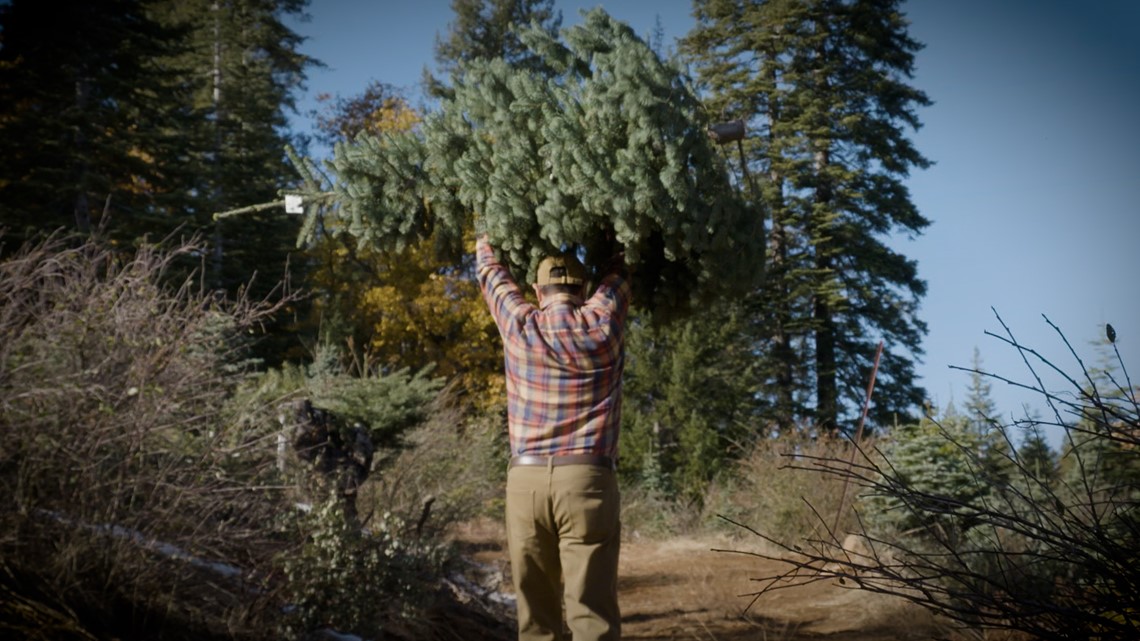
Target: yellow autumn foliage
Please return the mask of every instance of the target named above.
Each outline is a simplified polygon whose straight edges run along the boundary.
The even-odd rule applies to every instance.
[[[383,132],[396,132],[410,130],[421,121],[421,116],[401,99],[390,98],[385,100],[380,108],[367,115],[365,119],[365,126],[368,131]]]
[[[483,407],[502,398],[501,345],[495,326],[484,304],[472,274],[435,261],[430,243],[423,243],[397,253],[358,251],[344,244],[326,251],[326,260],[312,277],[322,294],[315,303],[319,313],[326,318],[339,318],[356,345],[362,346],[368,363],[387,369],[434,367],[434,373],[447,378],[469,394],[475,405]],[[337,240],[326,240],[324,244],[330,245]]]
[[[437,373],[450,379],[459,378],[468,391],[488,393],[501,386],[501,348],[496,330],[471,274],[433,264],[431,247],[420,245],[390,257],[385,269],[384,284],[368,288],[363,294],[359,312],[372,326],[370,353],[378,362],[395,367],[422,362],[435,364]]]

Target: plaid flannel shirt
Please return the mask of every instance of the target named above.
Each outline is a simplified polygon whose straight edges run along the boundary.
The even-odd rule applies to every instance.
[[[629,281],[619,272],[608,273],[588,301],[565,293],[544,298],[541,310],[527,301],[507,269],[498,262],[490,245],[480,240],[476,248],[476,272],[483,296],[497,324],[504,346],[509,430],[512,455],[546,455],[595,454],[617,458],[621,408],[621,382],[624,363],[624,329],[630,297]]]

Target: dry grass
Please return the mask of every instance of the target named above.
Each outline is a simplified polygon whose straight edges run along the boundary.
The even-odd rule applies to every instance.
[[[737,524],[755,527],[779,537],[801,537],[815,534],[838,525],[839,531],[852,531],[855,518],[851,508],[857,487],[850,487],[842,514],[836,519],[844,489],[842,481],[821,475],[804,461],[850,457],[851,446],[848,441],[837,439],[812,439],[793,435],[757,442],[749,453],[721,472],[711,485],[702,503],[686,503],[669,499],[636,484],[623,487],[623,521],[627,536],[635,538],[666,539],[678,536],[703,536],[713,533],[741,537],[748,536],[748,531]]]
[[[407,523],[409,533],[417,537],[438,537],[456,525],[483,516],[501,517],[509,448],[506,442],[505,426],[492,417],[473,417],[454,405],[450,393],[445,392],[436,403],[427,421],[407,434],[404,447],[381,469],[377,470],[369,485],[362,490],[359,509],[363,519],[387,512],[395,514]]]
[[[718,530],[741,536],[748,532],[724,519],[762,530],[782,540],[812,536],[837,526],[839,533],[853,530],[854,518],[851,506],[857,488],[848,488],[842,513],[838,513],[845,489],[841,480],[820,474],[804,461],[823,459],[848,460],[852,447],[849,441],[838,439],[814,439],[793,435],[758,442],[748,456],[740,460],[732,470],[722,475],[710,490],[704,511],[705,521],[716,526]]]

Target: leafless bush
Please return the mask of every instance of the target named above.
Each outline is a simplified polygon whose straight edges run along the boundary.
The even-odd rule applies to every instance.
[[[239,337],[252,330],[273,311],[270,305],[218,300],[188,280],[169,286],[173,263],[194,258],[200,250],[191,243],[164,250],[147,246],[126,257],[94,242],[71,248],[57,238],[20,248],[0,263],[0,490],[0,554],[13,571],[35,575],[91,625],[109,630],[149,630],[157,636],[200,636],[216,633],[255,635],[253,618],[260,598],[257,571],[270,568],[270,557],[281,545],[273,536],[273,520],[280,511],[272,480],[270,448],[257,446],[262,434],[231,430],[223,407],[243,369],[244,352]]]
[[[745,553],[786,562],[787,571],[755,579],[763,585],[759,594],[820,580],[836,581],[865,590],[904,598],[972,629],[1007,631],[1041,639],[1140,639],[1140,564],[1136,563],[1140,530],[1140,404],[1123,362],[1113,344],[1117,368],[1106,372],[1090,371],[1059,330],[1050,323],[1076,363],[1077,376],[1071,376],[1037,351],[1019,343],[1007,326],[999,338],[1021,355],[1033,382],[1024,384],[983,372],[987,376],[1020,386],[1041,396],[1052,415],[1044,420],[1029,417],[1004,427],[1033,430],[1051,426],[1065,431],[1064,475],[1050,480],[1010,447],[1003,463],[1008,473],[1000,480],[985,471],[992,461],[982,461],[966,443],[948,440],[973,468],[974,492],[953,495],[918,485],[898,464],[878,450],[864,447],[854,464],[835,456],[797,456],[795,466],[823,478],[852,483],[867,497],[883,498],[928,526],[912,532],[883,533],[870,526],[866,504],[854,528],[831,528],[829,515],[820,508],[818,535],[800,539],[749,529],[766,542],[767,551]],[[1049,391],[1042,381],[1046,371],[1067,383],[1066,392]],[[858,537],[853,547],[849,534]]]

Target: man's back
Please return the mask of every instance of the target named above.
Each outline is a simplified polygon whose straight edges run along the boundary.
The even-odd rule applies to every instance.
[[[621,379],[624,366],[624,326],[628,309],[629,284],[618,272],[606,276],[588,301],[569,294],[556,294],[543,300],[541,308],[528,302],[485,242],[477,247],[477,274],[484,295],[503,339],[512,454],[597,454],[616,458],[620,415]]]

